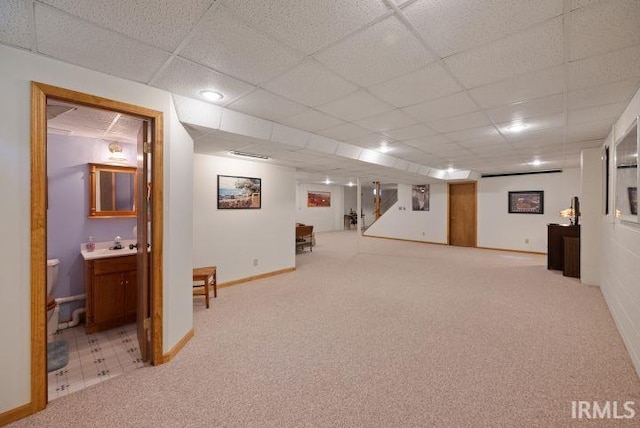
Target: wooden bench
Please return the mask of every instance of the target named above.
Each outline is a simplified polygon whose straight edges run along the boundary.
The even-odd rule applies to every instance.
[[[210,297],[209,292],[210,287],[213,286],[214,298],[218,297],[217,296],[217,289],[216,266],[211,266],[207,267],[193,268],[193,288],[204,287],[204,293],[206,300],[206,308],[210,307],[209,301]]]

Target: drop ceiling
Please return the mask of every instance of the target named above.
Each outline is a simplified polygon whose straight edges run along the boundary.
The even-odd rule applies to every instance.
[[[100,2],[89,0],[3,0],[0,4],[0,43],[6,44],[163,89],[177,95],[201,100],[200,90],[211,89],[221,92],[225,98],[211,104],[321,136],[326,144],[344,148],[355,147],[377,151],[384,143],[395,168],[325,152],[189,125],[198,153],[226,154],[229,149],[258,149],[271,157],[271,162],[295,167],[311,181],[339,176],[335,181],[376,177],[382,180],[420,181],[423,168],[469,170],[479,173],[519,172],[579,166],[581,149],[599,146],[640,84],[640,1],[634,0],[358,0],[215,0]]]

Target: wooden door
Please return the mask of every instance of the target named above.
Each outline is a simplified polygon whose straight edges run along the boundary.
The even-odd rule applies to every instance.
[[[477,238],[476,225],[476,182],[471,182],[467,183],[449,183],[449,244],[456,246],[475,247]]]
[[[137,187],[137,276],[137,334],[142,360],[147,362],[151,348],[150,321],[150,294],[149,255],[148,246],[149,240],[148,233],[150,192],[149,191],[149,170],[148,165],[151,142],[149,138],[149,122],[144,120],[138,135],[137,148]]]

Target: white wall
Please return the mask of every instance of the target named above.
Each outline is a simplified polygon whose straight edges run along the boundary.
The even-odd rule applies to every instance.
[[[8,245],[0,246],[0,299],[3,303],[3,309],[0,313],[0,341],[3,345],[0,355],[0,376],[4,383],[0,391],[0,413],[28,403],[30,398],[30,159],[30,81],[37,81],[163,111],[165,115],[165,172],[174,167],[164,180],[164,209],[167,216],[165,220],[164,296],[180,302],[191,298],[191,265],[185,266],[185,261],[191,258],[192,248],[171,244],[176,237],[192,234],[192,222],[190,213],[183,212],[174,205],[173,199],[177,198],[185,207],[190,207],[190,170],[183,171],[189,179],[181,178],[179,169],[187,166],[186,155],[192,151],[189,137],[178,129],[182,127],[171,113],[171,98],[169,93],[139,84],[67,64],[12,48],[0,45],[0,169],[2,176],[0,183],[0,200],[9,202],[3,207],[0,234]],[[182,302],[173,308],[172,303],[164,314],[164,352],[176,345],[173,339],[186,335],[192,324],[190,310],[183,311]]]
[[[614,216],[615,206],[611,205],[609,216],[601,216],[602,224],[602,257],[601,289],[631,357],[637,372],[640,376],[640,234],[640,226],[617,221]],[[634,97],[614,126],[615,139],[621,138],[636,116],[640,114],[640,90]],[[613,179],[615,174],[615,166],[612,155],[610,169],[613,173],[610,183],[611,199],[615,198],[615,183]],[[613,137],[609,135],[608,142],[612,141]],[[611,143],[611,154],[615,153]]]
[[[193,174],[194,202],[193,207],[193,244],[194,266],[217,265],[218,283],[240,279],[284,269],[295,267],[295,169],[272,165],[265,162],[255,162],[197,154],[194,157]],[[230,210],[217,210],[217,175],[226,175],[262,178],[262,202],[261,209]],[[258,266],[253,265],[253,259],[258,259]]]
[[[581,228],[580,275],[581,283],[599,286],[600,282],[601,249],[602,245],[601,232],[601,218],[603,210],[602,187],[603,174],[602,161],[602,150],[597,148],[583,150],[581,156],[581,192],[580,207],[581,215],[580,220]]]
[[[352,186],[350,187],[344,187],[344,205],[343,203],[344,211],[344,215],[349,214],[350,210],[357,211],[357,186]]]
[[[560,173],[555,173],[483,178],[478,181],[478,246],[482,247],[539,252],[547,253],[547,223],[568,223],[568,219],[559,218],[559,212],[563,209],[570,207],[572,196],[580,196],[580,169],[567,169]],[[544,214],[540,215],[532,214],[508,214],[508,191],[526,191],[528,190],[544,190]],[[528,239],[529,243],[524,242]]]
[[[439,243],[447,243],[447,185],[443,183],[431,183],[430,188],[430,211],[412,211],[412,202],[411,185],[403,184],[398,184],[398,202],[385,213],[370,227],[365,231],[365,236],[376,236]],[[400,210],[400,206],[407,209]]]
[[[296,222],[314,226],[314,232],[330,231],[335,230],[343,230],[344,218],[344,186],[328,185],[306,184],[301,183],[296,185]],[[331,207],[307,207],[307,192],[309,191],[331,192]]]
[[[479,247],[495,248],[539,252],[547,252],[547,223],[568,223],[568,219],[563,221],[558,215],[560,210],[569,207],[572,196],[580,196],[580,169],[569,169],[561,173],[497,177],[485,178],[478,181],[477,207],[478,219],[477,226]],[[366,231],[364,235],[388,237],[429,242],[447,243],[447,183],[431,183],[430,188],[430,212],[411,212],[411,185],[398,184],[398,203],[388,211]],[[544,190],[544,215],[522,214],[509,214],[507,202],[508,191],[519,190]],[[400,211],[399,207],[407,207]],[[530,240],[527,245],[525,239]]]
[[[194,143],[178,119],[173,103],[169,107],[169,112],[165,114],[165,123],[168,127],[169,143],[165,148],[165,161],[164,246],[164,284],[163,306],[165,321],[163,336],[165,352],[176,344],[193,327],[192,271],[193,265],[193,218],[192,213],[194,202],[192,172]]]

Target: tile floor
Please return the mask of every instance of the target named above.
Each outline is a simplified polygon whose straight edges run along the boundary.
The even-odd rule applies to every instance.
[[[57,332],[53,340],[67,340],[69,352],[69,362],[67,366],[55,371],[48,373],[48,397],[49,401],[74,392],[143,366],[137,340],[136,323],[92,334],[86,334],[84,324]]]

